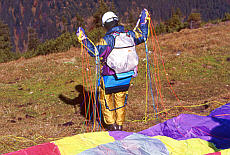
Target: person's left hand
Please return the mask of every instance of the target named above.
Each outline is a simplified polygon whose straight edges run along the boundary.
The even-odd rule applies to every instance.
[[[83,40],[87,38],[87,37],[83,28],[82,27],[78,27],[76,34],[78,36],[78,40],[82,41]]]

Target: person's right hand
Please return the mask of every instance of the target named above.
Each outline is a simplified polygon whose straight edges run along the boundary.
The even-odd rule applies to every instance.
[[[76,34],[78,38],[78,40],[82,41],[83,40],[87,38],[87,37],[83,28],[82,27],[78,27]]]
[[[140,24],[145,24],[150,18],[150,17],[149,13],[147,9],[143,9],[140,15]]]

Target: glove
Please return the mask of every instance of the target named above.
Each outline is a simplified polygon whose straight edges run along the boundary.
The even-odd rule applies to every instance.
[[[78,38],[78,40],[82,41],[83,40],[87,38],[87,37],[83,28],[82,27],[78,27],[76,34]]]
[[[140,24],[146,24],[146,23],[150,18],[150,17],[149,13],[147,9],[143,9],[140,15]]]

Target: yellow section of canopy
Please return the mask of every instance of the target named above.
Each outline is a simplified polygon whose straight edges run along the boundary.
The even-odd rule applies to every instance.
[[[230,149],[227,149],[219,151],[221,152],[221,155],[230,155]]]
[[[213,144],[209,142],[198,138],[194,138],[185,140],[176,140],[169,137],[163,136],[155,136],[151,138],[155,138],[161,140],[165,145],[168,150],[170,155],[201,155],[216,152],[217,150],[217,148]]]
[[[115,140],[111,135],[110,137],[109,132],[92,132],[94,133],[89,133],[79,134],[74,136],[68,137],[66,137],[60,140],[55,141],[52,143],[55,143],[58,147],[61,154],[62,155],[75,155],[88,149],[93,148],[99,145],[108,143],[116,141]]]

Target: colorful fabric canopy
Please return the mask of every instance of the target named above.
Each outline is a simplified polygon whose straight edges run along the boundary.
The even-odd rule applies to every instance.
[[[187,154],[192,155],[202,154],[215,155],[230,155],[230,103],[229,103],[214,110],[207,116],[200,116],[189,114],[183,114],[147,129],[137,133],[121,131],[98,132],[86,133],[64,138],[56,141],[35,146],[29,148],[6,154],[7,155],[74,155],[78,154],[82,155],[89,154],[93,155],[100,154],[108,154],[113,155],[117,154],[121,155],[136,154],[166,155],[170,154],[181,155]]]

